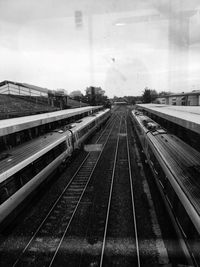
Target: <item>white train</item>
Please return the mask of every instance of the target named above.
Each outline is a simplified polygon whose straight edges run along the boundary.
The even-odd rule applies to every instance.
[[[70,157],[75,149],[79,148],[92,133],[104,122],[109,118],[111,110],[107,109],[84,118],[73,124],[69,130],[58,130],[24,144],[9,151],[9,156],[0,161],[0,223],[3,227],[11,219],[14,211],[16,212],[26,198],[43,182],[65,161]]]
[[[142,112],[136,110],[131,113],[134,126],[141,143],[143,151],[145,154],[152,171],[157,185],[173,223],[180,238],[180,243],[188,259],[193,259],[192,265],[200,266],[200,185],[200,153],[195,150],[174,135],[170,134],[158,124],[142,113]]]

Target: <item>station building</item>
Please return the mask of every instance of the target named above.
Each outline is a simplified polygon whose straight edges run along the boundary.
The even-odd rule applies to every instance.
[[[16,97],[27,98],[34,100],[36,101],[34,102],[48,104],[54,107],[59,107],[57,108],[63,109],[67,107],[67,99],[68,97],[64,90],[58,90],[60,91],[53,90],[25,83],[15,82],[7,80],[0,82],[0,94],[7,95],[11,95]]]
[[[15,82],[6,80],[1,82],[0,83],[0,94],[8,94],[17,95],[39,97],[48,97],[48,89],[24,83]]]
[[[166,95],[161,97],[158,97],[156,100],[157,103],[169,105],[186,106],[200,106],[200,90],[194,90],[194,91],[187,93],[183,93]]]
[[[144,112],[148,116],[158,123],[163,127],[169,132],[177,136],[185,142],[200,152],[200,141],[199,143],[200,137],[200,106],[176,106],[172,105],[152,104],[139,104],[135,106]]]

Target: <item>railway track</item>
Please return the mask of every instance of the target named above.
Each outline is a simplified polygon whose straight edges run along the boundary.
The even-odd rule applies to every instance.
[[[118,115],[120,121],[119,126],[115,130],[105,147],[101,157],[93,174],[88,187],[88,191],[84,195],[70,229],[63,240],[60,251],[54,260],[53,266],[134,266],[140,266],[140,259],[137,236],[137,229],[133,194],[131,177],[130,160],[128,146],[126,119],[123,114]],[[72,248],[76,241],[76,250]],[[123,221],[120,220],[124,217]],[[80,225],[82,229],[79,229]]]
[[[129,150],[128,135],[126,119],[126,115],[122,117],[120,131],[118,137],[115,155],[115,161],[113,169],[107,212],[105,228],[101,255],[100,262],[100,267],[105,266],[140,266],[140,257],[138,241],[137,226],[136,216],[135,211],[135,207],[132,183],[132,179],[130,159]],[[117,246],[113,248],[119,250],[115,255],[111,256],[112,250],[110,254],[110,246],[113,242],[117,243]],[[118,221],[116,216],[118,212],[120,213],[121,211],[125,213],[120,215],[125,218],[123,222]],[[123,250],[123,248],[120,249],[120,245],[123,244],[132,249],[128,253]],[[123,202],[120,201],[120,196],[123,196],[123,192],[129,184],[126,198],[123,197]],[[122,231],[119,234],[119,229]],[[129,229],[126,227],[130,227]]]
[[[127,119],[127,109],[116,109],[104,130],[97,133],[92,139],[91,144],[97,143],[97,148],[102,147],[101,151],[97,150],[89,153],[85,151],[80,152],[62,175],[55,187],[44,198],[48,205],[44,207],[43,219],[37,220],[40,209],[33,216],[28,217],[28,226],[22,218],[21,230],[25,226],[25,230],[13,234],[9,242],[0,247],[1,254],[5,259],[0,260],[0,265],[5,266],[50,266],[57,267],[61,266],[76,267],[86,266],[90,267],[103,266],[154,266],[159,262],[169,263],[158,258],[157,241],[151,223],[151,215],[149,211],[148,201],[145,197],[143,185],[144,181],[140,174],[140,170],[137,165],[138,159],[132,139],[127,137],[133,135],[132,126]],[[14,239],[23,236],[23,240],[18,242],[19,246],[10,244]],[[37,226],[31,227],[31,221],[36,221]],[[50,195],[56,191],[55,197],[51,199]],[[159,235],[159,245],[161,236]]]
[[[18,258],[12,266],[52,266],[52,265],[61,245],[64,238],[69,228],[86,189],[88,185],[94,170],[101,155],[102,151],[95,151],[89,153],[84,160],[81,165],[72,178],[45,218],[37,229],[24,249]],[[106,144],[112,132],[116,122],[118,119],[117,117],[112,124],[111,129],[105,131],[105,133],[100,136],[96,144]]]

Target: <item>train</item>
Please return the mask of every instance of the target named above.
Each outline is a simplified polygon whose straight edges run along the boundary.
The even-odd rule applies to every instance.
[[[104,123],[110,118],[110,109],[105,109],[81,119],[70,125],[66,125],[61,129],[57,129],[45,135],[23,144],[20,146],[9,150],[9,156],[0,161],[0,224],[3,230],[8,225],[24,204],[29,196],[33,195],[37,188],[65,163],[72,155],[75,150],[79,149],[88,138]]]
[[[139,109],[131,110],[131,117],[135,131],[140,141],[143,153],[145,154],[146,160],[152,171],[155,182],[158,188],[177,233],[179,237],[179,241],[182,248],[189,263],[195,266],[200,266],[200,185],[200,153],[191,147],[176,136],[171,134],[157,123],[147,116]]]

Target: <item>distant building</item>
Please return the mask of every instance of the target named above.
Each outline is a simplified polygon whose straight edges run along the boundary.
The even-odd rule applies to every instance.
[[[18,95],[27,96],[31,96],[38,97],[36,96],[43,97],[48,97],[48,89],[32,85],[26,83],[22,83],[5,80],[5,81],[0,82],[0,94],[5,94]]]
[[[63,96],[67,96],[68,95],[66,90],[64,89],[57,89],[56,91],[59,95]]]
[[[87,102],[91,105],[100,105],[104,103],[106,97],[104,96],[105,92],[105,91],[100,88],[102,87],[95,87],[91,86],[86,88],[86,94]]]
[[[0,94],[12,95],[22,97],[28,97],[33,99],[37,102],[39,101],[43,101],[47,103],[53,107],[57,107],[61,109],[67,108],[67,101],[68,97],[64,89],[54,90],[50,90],[46,88],[36,86],[25,83],[22,83],[5,80],[5,81],[0,82]]]
[[[90,86],[92,87],[87,87],[86,90],[86,94],[91,95],[93,94],[98,95],[104,95],[105,93],[104,89],[103,91],[101,87],[96,87]]]
[[[188,93],[182,93],[166,95],[158,97],[156,100],[157,103],[169,105],[186,106],[200,106],[200,90],[196,90]]]
[[[128,103],[127,99],[125,98],[117,98],[116,100],[115,98],[114,105],[127,105]]]

